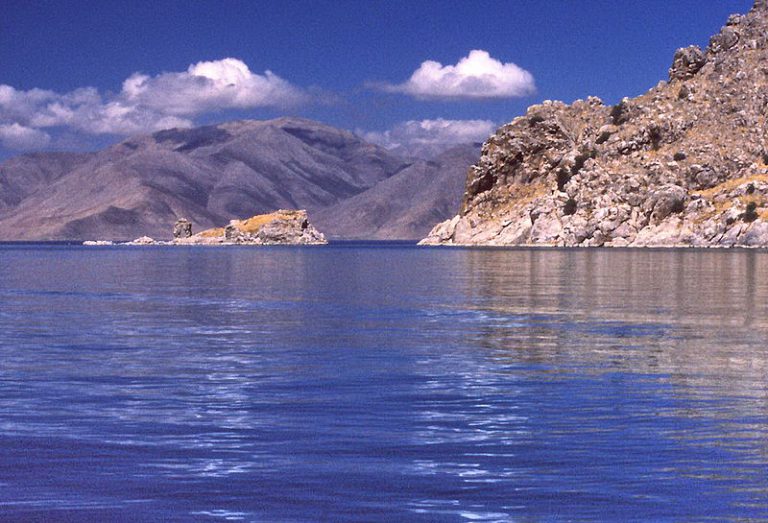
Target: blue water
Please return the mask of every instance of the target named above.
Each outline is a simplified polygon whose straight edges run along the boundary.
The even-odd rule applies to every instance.
[[[0,245],[0,521],[564,521],[569,520],[640,521],[768,519],[768,252],[725,251],[432,249],[403,245],[346,244],[307,248],[147,248],[32,245]]]

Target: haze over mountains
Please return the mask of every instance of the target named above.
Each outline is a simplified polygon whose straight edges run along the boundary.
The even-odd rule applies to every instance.
[[[266,121],[239,121],[189,129],[172,129],[130,139],[95,153],[36,153],[19,156],[0,164],[0,240],[108,239],[123,240],[145,235],[161,238],[169,237],[174,221],[182,216],[191,220],[196,230],[224,225],[230,220],[281,209],[308,209],[311,219],[329,238],[417,239],[423,237],[434,224],[456,213],[463,192],[467,168],[479,158],[479,144],[457,146],[430,160],[414,159],[412,149],[406,157],[367,142],[352,133],[307,120],[292,117]]]

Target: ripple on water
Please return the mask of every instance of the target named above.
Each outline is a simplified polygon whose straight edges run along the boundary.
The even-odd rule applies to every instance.
[[[768,327],[768,260],[758,252],[447,250],[408,247],[183,251],[29,247],[0,248],[0,464],[1,512],[13,519],[304,521],[430,521],[589,520],[768,519],[768,400]]]

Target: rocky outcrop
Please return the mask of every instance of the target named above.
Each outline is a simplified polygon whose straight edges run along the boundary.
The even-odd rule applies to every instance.
[[[272,213],[254,216],[244,220],[232,220],[225,227],[208,229],[196,234],[192,235],[190,222],[185,219],[178,220],[174,227],[174,239],[170,241],[157,241],[145,236],[126,243],[130,245],[315,245],[327,243],[325,236],[309,223],[307,211],[303,210],[280,210]],[[85,244],[96,245],[94,241]]]
[[[173,228],[173,239],[179,239],[188,238],[192,236],[192,223],[184,218],[180,218],[182,219],[177,220]]]
[[[273,213],[254,216],[245,220],[232,220],[226,227],[207,230],[185,239],[174,240],[176,244],[238,244],[261,245],[314,245],[327,243],[325,236],[309,223],[307,212],[303,210],[280,210]]]
[[[644,95],[609,106],[594,97],[568,104],[550,101],[530,107],[525,115],[502,127],[483,146],[480,161],[470,168],[460,214],[436,226],[422,244],[544,245],[561,246],[768,246],[768,6],[764,0],[759,0],[747,15],[732,15],[704,52],[695,46],[676,51],[667,81],[663,81]]]
[[[669,75],[670,79],[685,80],[692,78],[706,63],[706,56],[699,47],[694,45],[684,48],[678,49],[673,58],[673,63],[669,71]]]

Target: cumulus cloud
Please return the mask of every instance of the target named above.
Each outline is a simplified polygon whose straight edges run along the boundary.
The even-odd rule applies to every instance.
[[[492,121],[484,120],[456,120],[434,119],[432,120],[410,121],[403,122],[386,131],[361,133],[367,140],[389,148],[417,146],[444,145],[485,141],[495,130],[497,126]]]
[[[177,73],[166,73],[153,77],[136,73],[124,81],[122,93],[124,100],[132,105],[138,105],[171,115],[186,116],[223,108],[242,109],[269,106],[289,106],[304,101],[304,93],[270,71],[260,75],[252,73],[246,64],[239,60],[230,58],[217,61],[201,62],[189,66],[187,72]]]
[[[486,50],[473,50],[455,65],[443,65],[436,61],[429,60],[422,63],[406,82],[399,84],[383,84],[378,87],[386,92],[403,93],[421,99],[494,99],[526,96],[535,93],[535,83],[532,74],[513,63],[504,63],[491,57]]]
[[[22,126],[16,123],[8,125],[0,125],[0,144],[7,149],[18,150],[32,150],[44,147],[50,142],[50,136],[45,132]]]
[[[83,88],[64,94],[36,89],[28,91],[20,91],[6,85],[0,85],[0,123],[13,123],[36,129],[64,127],[76,131],[92,134],[112,134],[125,135],[174,127],[188,127],[192,125],[192,121],[168,115],[163,111],[128,102],[120,95],[105,99],[95,88]]]
[[[230,109],[247,109],[261,107],[286,107],[305,102],[308,97],[304,92],[270,71],[260,74],[253,73],[244,62],[233,58],[195,63],[183,72],[168,72],[153,76],[135,73],[124,81],[120,93],[105,95],[90,86],[62,94],[43,89],[19,90],[7,85],[0,85],[0,138],[4,147],[18,149],[30,149],[35,142],[40,148],[48,143],[43,137],[51,137],[42,129],[63,128],[89,134],[106,134],[127,135],[176,127],[189,127],[193,125],[193,118],[201,114]]]

